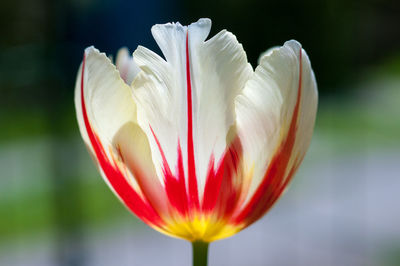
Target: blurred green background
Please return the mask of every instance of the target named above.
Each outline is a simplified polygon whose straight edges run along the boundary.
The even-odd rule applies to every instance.
[[[124,45],[132,51],[140,44],[160,53],[149,31],[153,24],[177,21],[187,25],[201,17],[210,17],[213,22],[212,35],[223,29],[233,32],[244,46],[251,64],[255,67],[260,53],[289,39],[300,41],[310,57],[319,87],[320,99],[314,138],[308,154],[290,190],[269,214],[260,222],[231,239],[218,242],[212,247],[210,265],[396,265],[400,264],[400,135],[400,1],[361,1],[335,0],[322,1],[312,0],[297,1],[219,0],[188,1],[178,0],[115,1],[77,0],[17,0],[0,2],[0,265],[189,265],[190,251],[188,244],[154,233],[126,211],[105,185],[86,151],[78,131],[73,104],[73,94],[76,75],[85,47],[93,45],[110,55]]]

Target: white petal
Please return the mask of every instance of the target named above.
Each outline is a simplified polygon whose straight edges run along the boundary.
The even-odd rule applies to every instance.
[[[164,60],[154,53],[143,47],[139,47],[134,53],[135,60],[142,70],[132,83],[133,91],[137,105],[137,111],[138,123],[146,134],[150,144],[152,152],[152,156],[160,181],[163,181],[163,163],[162,156],[151,130],[153,130],[160,143],[168,163],[173,170],[177,163],[177,149],[179,132],[183,131],[180,127],[179,119],[181,119],[182,111],[176,100],[177,96],[172,89],[174,83],[173,79],[174,75],[170,73],[171,69]]]
[[[136,108],[129,88],[120,77],[119,73],[106,55],[92,47],[88,47],[85,51],[84,59],[85,63],[84,77],[82,79],[82,63],[79,69],[75,87],[75,102],[76,114],[81,135],[95,162],[98,163],[97,159],[88,135],[87,129],[84,122],[84,115],[82,111],[81,90],[83,84],[84,90],[86,112],[92,129],[98,136],[107,155],[107,160],[113,160],[117,155],[113,146],[113,140],[116,134],[123,125],[131,121],[136,121]],[[111,188],[115,192],[107,178],[100,168],[103,177],[106,182]]]
[[[200,177],[205,178],[206,172],[210,157],[213,154],[217,161],[221,156],[225,149],[227,144],[227,137],[230,127],[235,124],[234,99],[244,87],[253,72],[251,65],[247,62],[247,58],[242,46],[233,34],[224,30],[200,46],[197,53],[191,53],[193,62],[199,62],[192,65],[193,73],[193,86],[197,94],[197,119],[195,122],[197,126],[198,152],[198,166]]]
[[[152,32],[165,57],[166,61],[146,48],[140,47],[134,52],[134,59],[142,71],[132,84],[138,105],[138,122],[150,137],[149,123],[153,129],[163,148],[171,168],[176,167],[178,138],[182,147],[184,161],[187,162],[188,112],[186,54],[186,35],[188,30],[188,50],[189,54],[193,121],[193,136],[196,171],[200,195],[203,190],[210,157],[214,155],[216,162],[220,158],[226,147],[226,140],[229,129],[235,123],[234,112],[234,98],[242,89],[252,73],[252,68],[248,63],[242,45],[238,43],[234,35],[226,31],[222,31],[209,40],[205,41],[211,27],[211,21],[207,19],[202,19],[188,27],[178,24],[171,24],[157,25],[152,28]],[[162,162],[155,142],[151,141],[154,161]]]
[[[130,122],[121,127],[120,129],[114,137],[113,144],[117,148],[122,161],[121,167],[126,169],[125,175],[129,183],[134,187],[136,191],[140,191],[159,213],[168,214],[168,209],[165,192],[157,176],[151,156],[150,148],[148,140],[142,129],[135,123]]]
[[[261,53],[261,55],[259,57],[257,62],[259,66],[261,64],[261,60],[266,56],[268,56],[276,49],[280,48],[280,46],[274,46]]]
[[[296,139],[293,150],[293,155],[289,164],[289,169],[292,164],[300,164],[310,144],[314,128],[315,121],[316,117],[318,100],[318,96],[317,85],[313,70],[312,70],[310,61],[306,52],[302,48],[302,93],[300,101],[300,112],[297,124],[298,124]],[[298,51],[302,47],[296,42],[288,42],[288,45],[292,47],[293,50]]]
[[[95,160],[98,164],[101,173],[106,182],[118,197],[131,207],[135,206],[136,202],[131,202],[132,197],[126,193],[132,187],[142,198],[145,202],[149,202],[158,212],[167,213],[164,191],[158,181],[149,152],[150,148],[146,136],[136,122],[136,105],[133,99],[131,88],[123,81],[117,69],[105,55],[91,46],[85,50],[84,72],[81,65],[75,90],[75,103],[79,127],[84,140],[94,156]],[[83,114],[81,96],[82,88],[84,96],[84,105],[87,113]],[[123,177],[128,183],[127,187],[122,187],[127,184],[116,179]],[[90,140],[88,136],[88,131],[96,135]],[[98,145],[96,154],[92,145]],[[84,121],[85,114],[88,120],[86,125]],[[107,176],[106,169],[113,174]],[[111,172],[107,165],[115,170]],[[116,188],[113,184],[119,184]],[[96,142],[97,136],[100,141]]]
[[[74,97],[74,101],[76,110],[76,115],[80,132],[82,137],[92,156],[94,156],[93,148],[91,146],[87,131],[86,130],[83,117],[81,102],[81,93],[82,68],[82,64],[81,64],[78,70],[77,77],[75,85]]]
[[[114,136],[121,127],[125,124],[132,121],[136,122],[136,106],[133,100],[132,93],[130,87],[122,80],[118,71],[104,53],[100,53],[97,49],[90,47],[85,50],[84,93],[86,106],[88,115],[91,125],[98,135],[104,144],[111,144]],[[79,124],[82,135],[85,135],[85,128],[82,122],[82,113],[80,99],[80,73],[79,73],[75,91],[75,102]]]
[[[95,162],[98,163],[96,156],[89,138],[87,129],[84,120],[84,115],[82,111],[81,90],[83,85],[85,101],[86,112],[92,129],[98,136],[107,155],[107,160],[111,160],[116,157],[115,150],[112,145],[114,136],[125,123],[136,120],[136,108],[132,98],[130,89],[119,76],[119,73],[106,55],[100,52],[92,46],[85,50],[84,60],[85,64],[84,77],[82,78],[82,63],[79,69],[75,87],[75,102],[76,114],[81,135]],[[114,190],[101,169],[100,171],[107,184]]]
[[[125,81],[126,84],[130,85],[134,79],[140,71],[140,69],[137,65],[133,59],[134,58],[129,55],[129,52],[127,48],[122,48],[118,51],[116,61],[116,66],[120,73],[121,78]]]
[[[287,135],[298,95],[300,72],[301,74],[301,93],[295,142],[287,169],[291,169],[291,166],[300,162],[304,156],[310,142],[315,119],[317,103],[317,88],[313,72],[307,55],[298,42],[294,41],[288,41],[280,48],[276,48],[269,51],[261,58],[260,63],[253,76],[246,85],[241,95],[236,98],[237,130],[243,146],[244,160],[248,173],[253,171],[250,187],[248,198],[252,195],[262,180],[271,159]]]

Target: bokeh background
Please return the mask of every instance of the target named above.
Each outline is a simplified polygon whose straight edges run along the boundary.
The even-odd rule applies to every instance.
[[[213,21],[212,35],[223,29],[231,30],[243,45],[252,65],[256,66],[258,55],[268,48],[293,38],[300,41],[309,54],[319,85],[320,101],[314,137],[306,158],[288,192],[262,220],[236,236],[211,244],[210,265],[275,265],[400,265],[400,2],[372,0],[359,1],[337,0],[272,1],[268,0],[211,0],[191,1],[175,0],[115,1],[77,0],[2,0],[0,7],[0,265],[10,266],[53,265],[57,266],[116,265],[191,265],[190,245],[183,241],[169,238],[151,230],[127,212],[105,185],[86,151],[78,131],[73,104],[74,81],[85,47],[93,45],[110,55],[124,45],[132,51],[140,44],[159,52],[149,30],[153,24],[177,21],[187,24],[201,17],[210,17]]]

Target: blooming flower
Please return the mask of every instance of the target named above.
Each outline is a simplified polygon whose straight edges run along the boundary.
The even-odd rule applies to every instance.
[[[307,54],[296,41],[288,41],[281,47],[272,49],[263,54],[258,67],[254,71],[248,62],[242,46],[233,34],[224,30],[206,41],[211,25],[210,19],[202,19],[188,26],[183,26],[177,23],[152,26],[152,33],[165,59],[140,45],[130,57],[126,49],[119,50],[115,67],[110,59],[93,47],[87,48],[78,74],[75,91],[75,102],[78,121],[82,136],[107,184],[129,210],[151,227],[165,234],[193,241],[209,242],[231,236],[261,218],[273,205],[282,194],[298,168],[310,143],[314,125],[317,103],[317,87]]]

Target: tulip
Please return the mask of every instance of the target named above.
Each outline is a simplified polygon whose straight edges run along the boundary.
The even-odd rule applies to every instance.
[[[308,56],[297,41],[291,40],[262,54],[256,70],[248,63],[245,51],[234,35],[225,29],[206,41],[212,24],[210,19],[202,19],[186,27],[176,22],[152,26],[152,33],[165,58],[141,46],[130,56],[126,49],[119,50],[115,64],[103,53],[92,47],[86,48],[76,82],[75,99],[77,118],[81,134],[101,174],[111,189],[127,208],[152,228],[167,235],[188,240],[193,243],[194,265],[206,265],[208,243],[234,235],[262,217],[274,204],[286,189],[304,157],[312,136],[317,106],[317,86]]]

